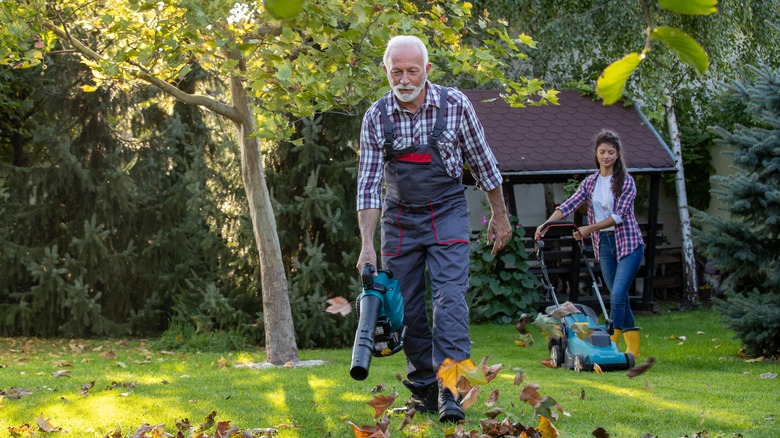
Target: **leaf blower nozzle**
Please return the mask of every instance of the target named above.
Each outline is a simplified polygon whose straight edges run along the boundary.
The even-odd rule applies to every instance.
[[[350,370],[351,377],[356,380],[365,380],[368,374],[372,356],[385,357],[396,353],[402,349],[406,327],[403,324],[403,299],[398,288],[398,282],[389,271],[381,270],[374,276],[375,269],[373,265],[367,263],[362,270],[362,284],[363,290],[357,299],[358,325],[353,346],[352,359]]]

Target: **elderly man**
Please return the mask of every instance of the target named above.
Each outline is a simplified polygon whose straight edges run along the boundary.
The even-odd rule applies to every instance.
[[[381,245],[382,267],[394,273],[405,301],[404,323],[407,327],[404,349],[407,360],[407,380],[403,382],[411,392],[419,412],[438,412],[441,422],[456,422],[465,418],[462,408],[451,392],[437,381],[436,372],[446,358],[459,362],[470,358],[469,312],[465,296],[468,288],[470,234],[465,189],[462,183],[464,159],[480,189],[486,192],[492,215],[487,234],[494,255],[506,245],[512,234],[501,189],[502,180],[495,158],[486,141],[483,128],[468,98],[459,91],[434,84],[426,80],[431,69],[425,44],[415,36],[396,36],[389,41],[385,52],[383,69],[392,89],[369,108],[364,117],[361,129],[357,205],[362,248],[357,265],[359,271],[367,262],[376,266],[375,231],[381,215]],[[428,318],[426,296],[426,267],[428,272],[432,294],[432,326]]]

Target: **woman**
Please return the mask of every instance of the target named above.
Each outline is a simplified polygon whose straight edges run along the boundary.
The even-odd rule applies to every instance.
[[[588,201],[588,224],[580,227],[573,234],[574,239],[581,239],[591,235],[596,259],[600,262],[602,275],[610,292],[610,315],[615,328],[612,340],[617,344],[622,333],[628,351],[638,358],[640,338],[630,306],[628,292],[643,259],[644,249],[641,232],[634,214],[634,202],[636,195],[636,186],[632,177],[628,174],[623,157],[620,137],[614,132],[602,129],[594,138],[596,164],[599,170],[585,178],[575,193],[555,210],[546,222],[559,221],[570,215],[584,202]],[[541,224],[536,230],[536,238],[540,238]]]

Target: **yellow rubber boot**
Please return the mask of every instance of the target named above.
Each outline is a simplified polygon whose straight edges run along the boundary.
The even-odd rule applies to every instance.
[[[639,359],[640,355],[640,332],[638,328],[633,329],[627,329],[623,331],[623,337],[626,342],[626,353],[632,353],[635,359]]]
[[[620,340],[623,330],[621,329],[614,329],[614,331],[610,338],[616,345],[619,345]]]

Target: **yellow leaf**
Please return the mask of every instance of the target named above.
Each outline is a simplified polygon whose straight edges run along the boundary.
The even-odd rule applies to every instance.
[[[89,93],[94,92],[97,90],[97,87],[92,85],[81,85],[80,89],[81,88],[83,92]]]
[[[477,367],[471,359],[467,359],[457,362],[450,358],[446,358],[437,372],[437,378],[441,379],[443,387],[449,389],[457,400],[460,396],[457,385],[458,379],[462,376],[466,377],[471,384],[486,384],[487,382],[483,371]]]
[[[645,57],[634,51],[608,66],[597,80],[597,92],[602,97],[604,105],[610,105],[616,102],[621,96],[627,80],[643,59]]]
[[[538,428],[541,433],[541,438],[556,438],[559,436],[556,428],[552,424],[549,419],[544,416],[540,416],[540,423]]]

